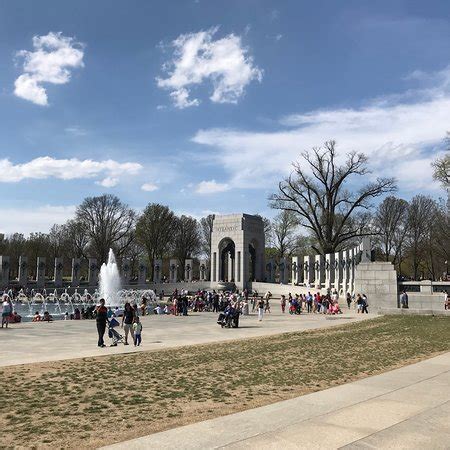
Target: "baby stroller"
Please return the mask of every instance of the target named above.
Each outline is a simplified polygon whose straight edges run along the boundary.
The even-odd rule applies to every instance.
[[[234,310],[227,313],[228,312],[221,312],[219,315],[217,322],[222,328],[226,327],[227,328],[238,328],[239,324],[239,319],[240,313],[238,310]]]
[[[114,318],[109,319],[111,320],[107,320],[108,330],[108,335],[111,339],[112,341],[111,346],[117,346],[118,343],[124,343],[124,339],[122,335],[119,332],[114,329],[115,327],[119,326],[119,322]]]

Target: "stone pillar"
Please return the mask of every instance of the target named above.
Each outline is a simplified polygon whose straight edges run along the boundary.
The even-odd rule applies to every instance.
[[[193,260],[191,259],[187,259],[185,260],[184,273],[184,281],[188,282],[192,282],[193,274]]]
[[[342,270],[342,288],[345,296],[349,291],[350,293],[349,286],[349,266],[350,252],[348,249],[343,251]]]
[[[0,255],[0,285],[3,287],[8,287],[10,278],[10,258],[11,257],[7,256]]]
[[[57,257],[56,259],[55,257],[54,274],[54,284],[56,288],[64,286],[63,285],[63,258],[61,257]]]
[[[28,281],[28,260],[26,256],[20,256],[19,259],[19,265],[18,280],[20,285],[24,287],[27,285]]]
[[[324,283],[325,281],[325,260],[323,255],[316,255],[315,257],[315,261],[314,265],[315,269],[315,276],[314,283],[315,287],[320,289]]]
[[[208,280],[208,264],[207,260],[203,259],[201,261],[200,259],[199,270],[199,280],[203,282]]]
[[[313,286],[314,280],[314,257],[310,255],[306,256],[304,256],[303,268],[304,276],[304,280],[305,286],[309,287]]]
[[[300,259],[297,255],[292,257],[291,270],[291,284],[296,286],[299,282],[300,266]]]
[[[343,287],[343,253],[341,250],[340,252],[336,252],[334,255],[334,289],[339,293],[341,288]]]
[[[170,259],[169,264],[169,281],[172,283],[176,283],[178,280],[178,267],[179,269],[178,260],[176,259]]]
[[[140,261],[139,265],[138,282],[139,285],[144,285],[146,284],[147,270],[147,266],[145,262],[144,261]]]
[[[153,263],[153,269],[154,267],[153,274],[153,282],[155,283],[159,283],[161,282],[162,274],[162,263],[163,263],[161,259],[155,259]]]
[[[40,288],[44,287],[45,283],[45,276],[46,262],[46,258],[44,257],[37,257],[36,279],[36,287]]]
[[[131,273],[131,268],[130,261],[127,257],[122,260],[121,270],[122,274],[122,281],[123,285],[128,285],[130,281]]]
[[[355,291],[354,290],[354,278],[356,262],[356,258],[359,252],[358,248],[353,248],[349,250],[349,259],[347,263],[348,269],[348,290],[352,295]]]
[[[392,263],[388,262],[361,262],[356,266],[354,282],[354,290],[355,294],[366,294],[368,298],[369,311],[374,312],[379,309],[393,309],[398,307],[397,278],[397,274]]]
[[[228,253],[227,256],[227,280],[228,282],[232,282],[234,278],[233,263],[233,259],[231,253]]]
[[[275,281],[275,267],[274,260],[271,258],[270,258],[266,265],[266,276],[267,282],[272,283]]]
[[[97,259],[93,258],[89,258],[88,262],[89,266],[88,271],[88,282],[89,286],[97,286],[98,282],[98,278],[99,270],[97,262]]]
[[[212,282],[217,282],[219,278],[218,277],[218,269],[217,252],[212,252],[212,260],[211,264],[212,264],[211,270],[211,274]]]
[[[331,291],[332,287],[334,286],[335,272],[334,261],[335,263],[335,254],[333,253],[331,254],[326,254],[325,257],[325,285],[326,289]]]
[[[81,266],[80,259],[76,258],[72,258],[72,267],[71,282],[71,286],[74,287],[78,287],[80,278]]]
[[[362,242],[360,247],[361,251],[361,257],[360,262],[364,263],[371,262],[371,241],[369,236],[365,236],[367,237],[363,237]]]
[[[289,260],[286,258],[281,258],[279,263],[280,279],[280,283],[287,284],[289,283]]]

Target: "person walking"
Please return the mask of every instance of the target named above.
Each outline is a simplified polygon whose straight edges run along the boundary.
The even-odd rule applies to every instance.
[[[263,298],[262,296],[258,302],[258,320],[261,321],[262,321],[264,313],[264,310],[265,302]]]
[[[134,309],[131,306],[129,302],[128,301],[125,305],[123,314],[122,319],[122,328],[124,329],[125,335],[125,340],[124,345],[129,345],[128,342],[128,335],[131,334],[131,337],[134,341],[134,334],[132,326],[134,321],[135,315]]]
[[[141,337],[142,333],[142,324],[139,319],[139,317],[135,317],[134,324],[133,322],[134,342],[134,346],[140,346],[142,339]]]
[[[9,321],[11,316],[13,312],[13,308],[11,300],[6,294],[3,298],[2,307],[2,327],[3,329],[5,324],[5,328],[8,328]]]
[[[400,299],[401,303],[401,307],[405,309],[408,309],[409,307],[409,301],[407,293],[403,289]]]
[[[362,297],[362,309],[361,313],[367,313],[368,315],[368,311],[367,307],[369,306],[368,304],[368,300],[366,294],[363,294]]]
[[[348,291],[346,295],[346,300],[348,307],[348,309],[351,309],[352,299],[351,295]]]
[[[101,298],[95,310],[96,312],[96,322],[98,334],[98,347],[105,347],[104,340],[104,335],[106,327],[107,317],[108,310],[105,306],[105,299]]]
[[[282,295],[281,298],[281,305],[282,313],[285,313],[286,302],[286,298],[285,295]]]

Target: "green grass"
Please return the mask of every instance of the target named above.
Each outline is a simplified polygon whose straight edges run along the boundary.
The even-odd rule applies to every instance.
[[[0,370],[0,377],[8,388],[0,391],[2,434],[2,445],[57,447],[93,447],[119,440],[128,439],[184,424],[254,407],[340,384],[369,375],[379,373],[450,349],[450,318],[423,316],[387,316],[371,320],[320,330],[236,341],[220,344],[201,345],[154,352],[147,352],[7,367]],[[98,429],[105,429],[99,438]],[[119,418],[111,423],[111,417]]]

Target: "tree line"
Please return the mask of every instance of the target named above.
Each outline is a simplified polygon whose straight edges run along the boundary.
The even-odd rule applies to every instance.
[[[149,264],[155,259],[170,258],[177,258],[183,268],[185,259],[198,257],[202,255],[209,255],[212,226],[212,215],[199,220],[186,215],[177,216],[168,206],[155,203],[149,204],[140,215],[114,195],[105,194],[100,196],[86,198],[76,209],[74,218],[61,225],[57,224],[53,225],[48,233],[32,233],[27,237],[19,233],[14,233],[8,236],[2,236],[0,242],[0,254],[9,255],[11,259],[11,276],[16,277],[19,256],[27,256],[30,262],[29,269],[31,277],[36,275],[35,260],[39,256],[48,258],[47,273],[51,276],[54,257],[65,256],[65,273],[70,273],[71,258],[80,258],[84,263],[82,271],[87,272],[87,258],[96,258],[100,265],[107,261],[109,249],[113,249],[118,259],[129,259],[133,274],[137,274],[139,260],[147,259],[152,276],[153,264]]]
[[[395,179],[384,177],[373,178],[368,168],[368,159],[363,153],[351,152],[343,157],[336,152],[336,143],[330,140],[321,147],[302,153],[300,160],[294,163],[292,173],[278,184],[278,191],[269,197],[269,205],[280,212],[271,220],[263,216],[267,257],[277,260],[294,255],[333,253],[355,245],[362,236],[371,236],[377,257],[394,263],[400,275],[416,279],[423,278],[437,279],[448,272],[449,250],[449,181],[450,159],[448,153],[435,161],[430,169],[447,193],[447,200],[438,200],[418,194],[409,201],[394,196],[397,189]],[[18,232],[0,239],[0,253],[11,257],[11,276],[17,276],[18,257],[25,254],[32,263],[39,256],[47,257],[49,262],[59,256],[65,256],[68,271],[71,258],[87,259],[94,256],[100,264],[107,260],[109,248],[113,249],[118,259],[128,258],[131,264],[132,273],[136,274],[140,260],[146,258],[152,272],[154,259],[176,258],[182,268],[186,259],[202,257],[208,258],[211,253],[211,239],[213,216],[209,215],[199,220],[186,215],[177,215],[167,206],[152,202],[139,214],[115,196],[106,194],[95,197],[88,197],[77,207],[74,218],[61,225],[55,224],[48,233],[31,233],[27,238]],[[35,268],[31,262],[29,268],[32,276]],[[385,197],[376,207],[374,200]],[[53,268],[47,267],[50,275]]]

